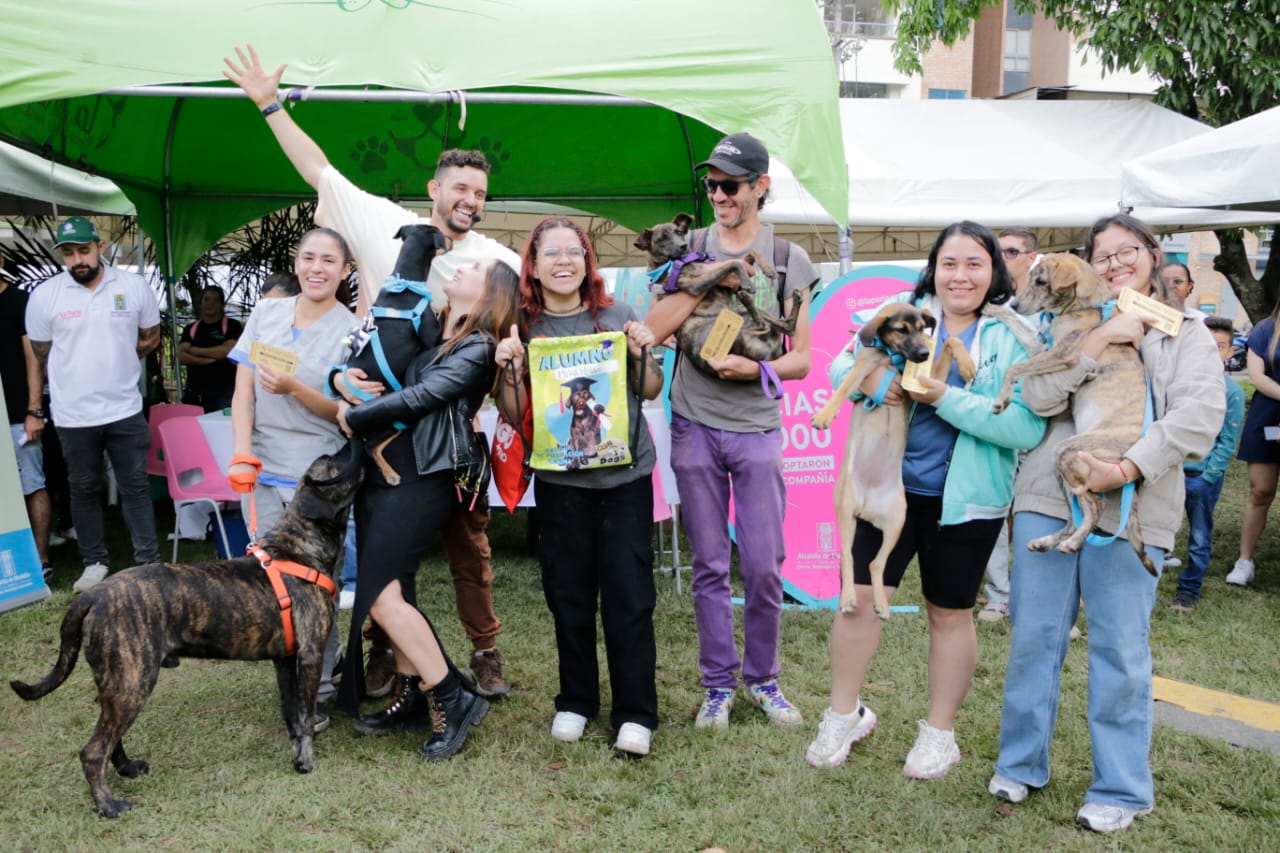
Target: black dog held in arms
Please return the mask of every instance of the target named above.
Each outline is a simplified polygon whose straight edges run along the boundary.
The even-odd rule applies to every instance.
[[[132,778],[149,771],[146,762],[127,758],[122,740],[155,687],[163,659],[182,657],[275,661],[282,713],[291,743],[294,769],[303,774],[314,769],[312,740],[324,648],[334,617],[332,594],[317,584],[287,575],[282,579],[291,601],[291,611],[284,611],[267,572],[255,557],[240,558],[200,564],[149,564],[122,571],[73,599],[63,620],[59,655],[53,670],[38,683],[9,682],[21,698],[34,701],[53,691],[67,679],[82,647],[97,686],[100,715],[95,730],[79,755],[98,812],[107,817],[117,817],[132,807],[130,801],[115,798],[107,780],[107,757],[120,775]],[[347,513],[363,477],[360,447],[350,443],[342,452],[315,460],[301,479],[294,498],[276,527],[257,541],[274,561],[301,564],[327,579],[341,551],[346,533]],[[288,654],[283,616],[291,615],[296,652]]]
[[[427,282],[432,261],[451,247],[451,241],[438,229],[428,224],[403,225],[394,236],[403,241],[393,272],[386,278],[364,323],[349,335],[344,343],[350,348],[350,356],[342,369],[360,368],[370,380],[382,382],[390,391],[400,390],[412,361],[419,353],[440,343],[442,331],[439,321],[431,307],[431,295]],[[404,428],[400,427],[367,437],[369,451],[389,485],[398,485],[400,477],[384,460],[382,451]]]

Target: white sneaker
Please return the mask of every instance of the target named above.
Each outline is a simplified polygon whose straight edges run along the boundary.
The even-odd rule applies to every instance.
[[[551,735],[556,740],[569,743],[578,741],[583,734],[588,721],[586,717],[573,712],[559,712],[555,715],[551,728]]]
[[[354,608],[355,594],[355,588],[343,588],[339,595],[338,606],[339,610],[350,610]]]
[[[652,731],[638,723],[626,722],[619,729],[614,748],[619,751],[641,756],[648,755],[650,750]]]
[[[1177,569],[1182,567],[1182,561],[1175,556],[1166,556],[1164,559],[1162,568],[1166,570],[1173,569]]]
[[[904,775],[916,779],[928,780],[939,778],[946,775],[952,765],[960,760],[960,752],[955,742],[953,730],[941,730],[928,725],[926,721],[920,720],[917,740],[907,756],[903,770]]]
[[[1255,565],[1253,561],[1247,559],[1241,558],[1236,561],[1233,568],[1227,575],[1225,579],[1226,583],[1235,585],[1244,586],[1248,585],[1253,579],[1255,574]]]
[[[1096,832],[1105,833],[1126,829],[1132,824],[1135,818],[1152,814],[1153,806],[1135,809],[1098,803],[1086,803],[1077,813],[1077,824]]]
[[[1003,620],[1008,614],[1008,602],[989,601],[981,611],[977,614],[977,619],[983,622],[993,623]]]
[[[1011,804],[1019,804],[1026,799],[1029,793],[1029,787],[1025,785],[1006,778],[998,774],[994,774],[988,784],[988,793]]]
[[[74,592],[79,593],[87,591],[95,586],[103,580],[108,575],[108,567],[101,563],[95,563],[85,567],[82,574],[78,580],[74,583],[72,588]]]
[[[809,765],[819,768],[834,768],[844,763],[853,744],[867,736],[876,725],[877,717],[867,706],[860,704],[857,710],[846,715],[835,712],[829,707],[824,711],[817,735],[808,747],[805,758]]]
[[[69,539],[55,532],[50,532],[48,542],[49,547],[60,547],[68,543]]]

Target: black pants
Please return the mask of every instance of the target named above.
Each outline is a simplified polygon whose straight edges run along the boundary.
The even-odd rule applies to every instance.
[[[407,465],[398,459],[392,462],[404,478],[398,487],[387,486],[371,461],[366,466],[365,481],[357,495],[354,508],[356,522],[359,574],[337,707],[347,713],[356,714],[359,700],[365,696],[363,677],[363,625],[375,600],[390,583],[399,580],[404,601],[416,606],[416,575],[423,557],[458,504],[452,472],[448,471],[422,476],[416,475],[411,458]],[[425,611],[419,607],[444,655],[450,671],[456,670]],[[408,432],[392,443],[409,447]]]
[[[597,600],[603,625],[612,701],[610,724],[616,728],[630,721],[653,730],[657,729],[656,654],[653,619],[656,596],[653,578],[652,519],[652,478],[645,476],[609,490],[557,485],[536,479],[534,484],[540,530],[540,556],[545,599],[554,620],[559,661],[560,694],[555,698],[556,711],[569,711],[590,718],[596,715],[600,706],[596,637]]]

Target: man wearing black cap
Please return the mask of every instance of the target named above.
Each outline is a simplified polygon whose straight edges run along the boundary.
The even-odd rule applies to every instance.
[[[108,554],[104,539],[101,494],[103,452],[108,453],[117,484],[123,517],[132,539],[136,565],[158,560],[156,530],[144,462],[151,442],[140,393],[140,361],[161,341],[157,295],[142,277],[105,264],[101,256],[103,244],[92,221],[77,215],[57,225],[55,249],[61,254],[66,271],[46,281],[30,295],[25,320],[32,350],[45,368],[51,390],[51,403],[68,471],[72,516],[85,569],[72,588],[77,592],[88,591],[108,574]]]
[[[671,389],[672,435],[671,464],[677,479],[685,525],[693,556],[693,592],[700,647],[700,665],[705,697],[695,725],[699,728],[726,727],[737,689],[739,667],[751,701],[776,725],[801,725],[801,714],[780,692],[778,647],[782,599],[781,565],[786,553],[782,527],[786,501],[782,469],[781,380],[804,378],[809,369],[809,289],[820,277],[803,248],[780,239],[758,218],[769,191],[769,155],[761,141],[741,132],[722,138],[699,168],[707,167],[703,184],[714,211],[715,225],[692,232],[691,248],[720,260],[744,257],[750,249],[773,260],[779,276],[772,280],[760,272],[741,285],[761,311],[780,317],[799,299],[799,320],[789,348],[760,363],[733,353],[711,364],[716,375],[703,373],[688,359],[677,360]],[[734,614],[729,581],[731,543],[727,526],[730,481],[733,493],[736,537],[745,595],[743,618],[744,649],[740,659],[734,639]],[[660,341],[674,332],[698,301],[678,291],[656,305],[645,320]]]

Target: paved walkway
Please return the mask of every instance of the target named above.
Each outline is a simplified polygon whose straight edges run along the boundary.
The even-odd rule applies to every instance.
[[[1234,745],[1263,750],[1280,755],[1280,705],[1156,676],[1153,680],[1156,721],[1182,731],[1220,739]]]

